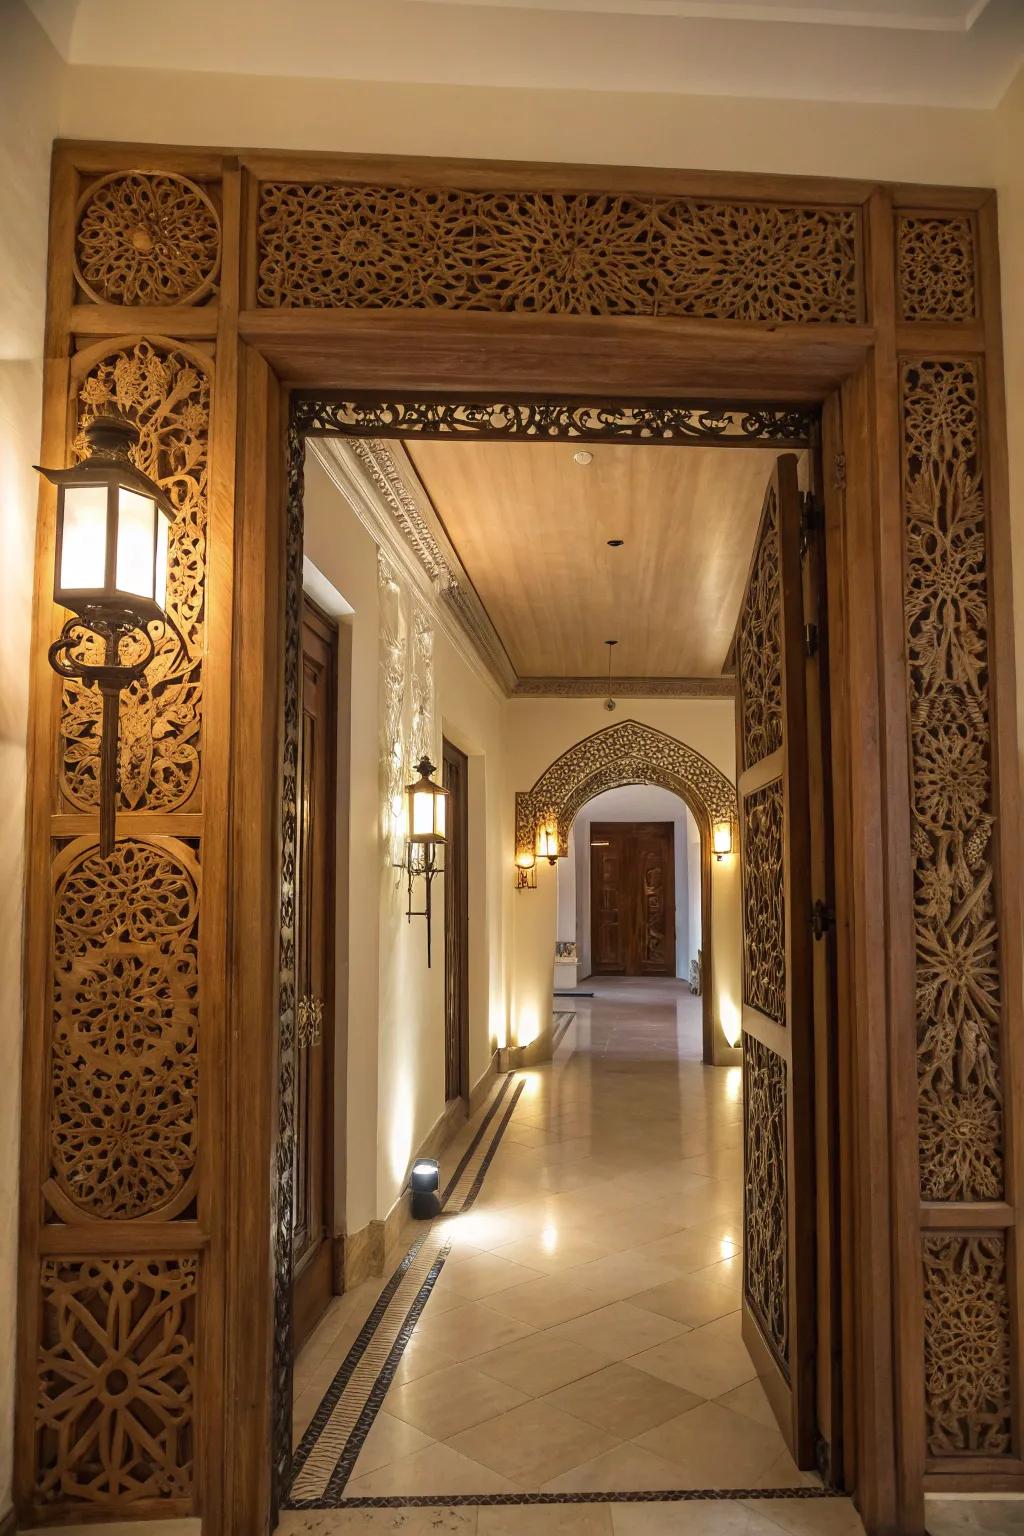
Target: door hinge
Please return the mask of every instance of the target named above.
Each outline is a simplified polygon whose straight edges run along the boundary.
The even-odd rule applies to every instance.
[[[812,622],[804,625],[804,649],[807,657],[813,657],[817,654],[819,642],[819,635],[818,626]]]
[[[801,493],[800,504],[800,554],[802,559],[806,557],[812,534],[820,530],[822,524],[821,509],[812,492]]]
[[[814,940],[820,940],[835,927],[835,913],[833,909],[827,906],[820,899],[816,899],[813,903],[811,910],[811,927]]]

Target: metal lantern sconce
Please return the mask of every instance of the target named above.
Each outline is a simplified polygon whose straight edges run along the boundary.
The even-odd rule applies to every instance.
[[[536,840],[536,856],[547,858],[550,865],[555,866],[558,856],[558,837],[557,828],[552,824],[546,823],[538,826]]]
[[[713,850],[716,861],[721,862],[723,858],[731,854],[733,850],[733,828],[731,819],[717,820],[713,826]]]
[[[517,853],[515,862],[516,868],[516,890],[536,889],[537,885],[536,855],[528,849]]]
[[[434,877],[444,872],[443,865],[438,863],[437,852],[446,846],[446,827],[448,791],[431,780],[436,768],[425,754],[416,766],[420,778],[406,787],[408,837],[406,848],[406,864],[408,888],[407,919],[411,922],[413,916],[425,916],[427,925],[427,965],[431,966],[431,890]],[[423,909],[414,910],[412,903],[413,881],[416,876],[425,879],[425,900]]]
[[[70,469],[35,468],[57,489],[54,602],[71,613],[48,653],[51,666],[61,676],[97,688],[102,698],[100,761],[100,853],[107,857],[114,849],[118,778],[119,705],[121,692],[142,676],[157,650],[149,625],[156,620],[172,630],[184,651],[184,637],[165,612],[170,528],[176,513],[159,486],[133,463],[129,453],[139,443],[139,428],[118,415],[97,415],[85,425],[88,456]],[[132,660],[121,660],[121,644],[133,638]],[[100,642],[102,657],[90,640]]]

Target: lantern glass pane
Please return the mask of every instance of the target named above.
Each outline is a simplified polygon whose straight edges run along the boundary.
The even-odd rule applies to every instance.
[[[731,823],[727,821],[720,821],[715,824],[713,834],[713,841],[714,851],[718,854],[731,853],[732,839],[732,830]]]
[[[153,498],[122,486],[119,490],[119,505],[115,584],[118,591],[151,599],[155,596],[155,543],[157,510]]]
[[[58,588],[68,591],[101,591],[105,585],[107,504],[107,485],[69,485],[64,488],[62,539]]]
[[[415,790],[412,795],[413,809],[413,819],[412,836],[429,836],[434,830],[432,803],[435,797],[429,790]]]
[[[435,801],[434,830],[438,837],[444,838],[446,834],[446,804],[447,796],[442,793],[433,797]]]
[[[170,520],[158,511],[157,522],[156,570],[155,587],[155,599],[160,608],[166,609],[167,581],[169,558],[169,550]]]

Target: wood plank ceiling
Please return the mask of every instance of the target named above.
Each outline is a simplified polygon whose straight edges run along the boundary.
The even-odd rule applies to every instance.
[[[406,441],[406,451],[520,678],[599,677],[607,671],[607,639],[617,639],[612,670],[617,677],[719,678],[730,645],[773,454],[752,449],[593,444],[589,464],[577,463],[578,446],[568,443]],[[609,539],[623,539],[621,548],[609,548]]]

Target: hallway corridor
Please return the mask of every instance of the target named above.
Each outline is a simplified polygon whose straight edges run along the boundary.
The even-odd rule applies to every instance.
[[[698,1533],[857,1533],[861,1528],[849,1501],[820,1496],[817,1477],[797,1471],[784,1444],[740,1337],[742,1128],[741,1068],[705,1068],[700,1061],[700,1003],[677,981],[605,981],[583,983],[595,996],[561,1001],[575,1009],[550,1065],[515,1076],[466,1170],[478,1192],[450,1203],[463,1209],[407,1236],[424,1240],[409,1269],[429,1278],[419,1312],[402,1302],[392,1345],[374,1281],[333,1303],[296,1365],[296,1476],[283,1530],[525,1531],[652,1536],[664,1530]],[[351,1433],[368,1385],[362,1380],[350,1409],[360,1341],[380,1374],[371,1390],[379,1404],[353,1457]],[[679,1495],[696,1490],[780,1490],[778,1498],[688,1502]],[[538,1507],[515,1508],[523,1493],[561,1496]],[[478,1128],[468,1127],[446,1161],[452,1167]],[[366,1318],[374,1304],[382,1338],[367,1342]],[[359,1503],[342,1525],[323,1506]],[[499,1496],[498,1507],[478,1508],[473,1496]],[[347,1478],[329,1477],[330,1464],[351,1466]],[[385,1508],[401,1509],[402,1522],[383,1523]],[[407,1500],[432,1496],[430,1508],[409,1507]],[[654,1491],[671,1492],[676,1502],[651,1501]],[[455,1500],[444,1519],[437,1496]]]

